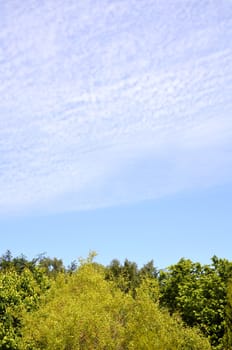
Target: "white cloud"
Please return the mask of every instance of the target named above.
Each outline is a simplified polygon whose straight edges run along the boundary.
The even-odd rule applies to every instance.
[[[72,210],[97,207],[154,198],[184,190],[216,185],[231,181],[232,119],[232,71],[230,38],[232,34],[231,6],[227,2],[209,1],[202,4],[193,1],[181,2],[132,1],[128,2],[98,1],[51,1],[44,3],[28,0],[22,4],[12,1],[2,5],[4,28],[0,35],[0,211],[9,213],[21,210]]]

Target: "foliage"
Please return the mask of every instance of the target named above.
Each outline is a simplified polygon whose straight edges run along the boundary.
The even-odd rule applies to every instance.
[[[158,298],[158,286],[157,281],[148,277],[143,279],[134,297],[129,293],[122,292],[114,282],[105,280],[104,271],[99,265],[92,263],[83,263],[74,274],[60,274],[57,279],[53,281],[53,285],[39,309],[31,313],[26,313],[24,319],[23,337],[21,343],[21,349],[25,350],[46,349],[52,350],[105,349],[121,349],[184,350],[209,350],[211,345],[193,329],[187,329],[180,321],[173,318],[167,312],[160,309],[158,303],[153,301]]]
[[[139,269],[136,263],[126,259],[122,265],[118,260],[113,260],[109,266],[105,267],[94,262],[95,252],[91,252],[87,258],[72,262],[69,267],[65,268],[61,259],[52,258],[42,255],[30,261],[23,255],[14,258],[9,250],[0,257],[0,350],[33,350],[46,349],[50,350],[95,349],[138,350],[142,349],[161,350],[210,350],[209,341],[215,350],[232,350],[232,262],[213,256],[211,265],[202,265],[183,258],[176,264],[165,270],[157,271],[152,260]]]
[[[168,307],[171,313],[179,312],[184,322],[190,326],[197,326],[210,340],[213,347],[219,349],[223,348],[222,341],[225,329],[225,311],[227,283],[231,272],[231,264],[226,260],[213,257],[211,265],[202,265],[199,263],[194,263],[190,260],[182,259],[175,265],[170,266],[168,270],[160,273],[161,304]]]
[[[33,273],[29,270],[24,270],[20,275],[14,270],[5,272],[0,274],[0,322],[1,326],[0,343],[0,349],[17,349],[17,339],[20,334],[21,319],[21,315],[23,311],[27,312],[33,310],[38,307],[40,295],[45,291],[48,286],[48,282],[39,270]]]
[[[65,268],[61,259],[47,257],[45,256],[44,256],[40,258],[38,262],[38,266],[42,269],[43,269],[46,274],[51,277],[56,277],[60,272],[64,272],[65,270]]]
[[[34,260],[30,261],[23,255],[17,257],[13,257],[9,249],[0,257],[0,271],[2,272],[11,270],[15,270],[18,274],[19,273],[23,272],[26,268],[32,271],[35,269],[37,261],[37,259],[32,259]]]
[[[19,258],[11,259],[11,255],[7,251],[7,260],[5,255],[1,260],[0,281],[0,349],[4,350],[7,349],[18,349],[18,341],[21,334],[21,317],[23,312],[30,312],[38,307],[40,297],[47,289],[49,285],[49,281],[48,280],[41,270],[34,266],[33,267],[33,272],[28,268],[32,268],[32,264],[28,263],[25,258]]]
[[[120,298],[122,293],[115,288],[112,284],[104,280],[104,276],[94,264],[87,264],[81,266],[76,272],[70,275],[59,275],[40,309],[33,313],[25,315],[22,349],[66,349],[70,350],[87,349],[115,349],[119,348],[122,341],[124,316],[124,312]],[[126,310],[126,301],[124,306]]]
[[[138,269],[136,262],[131,262],[127,259],[125,260],[123,266],[117,259],[113,259],[111,263],[106,269],[106,279],[115,282],[118,287],[124,292],[127,293],[131,292],[134,296],[137,286],[138,288],[144,278],[146,277],[157,278],[157,271],[152,260],[149,262],[140,269]]]
[[[211,349],[210,345],[196,329],[192,329],[185,327],[180,318],[175,316],[171,317],[167,311],[160,308],[157,302],[155,304],[152,298],[150,296],[150,288],[147,288],[147,282],[145,279],[137,291],[135,301],[128,319],[127,331],[130,335],[130,341],[128,345],[128,349],[172,350],[207,350]]]
[[[231,350],[232,348],[232,280],[230,280],[228,284],[227,295],[226,315],[226,319],[225,317],[226,323],[226,329],[224,339],[224,349],[227,350]]]

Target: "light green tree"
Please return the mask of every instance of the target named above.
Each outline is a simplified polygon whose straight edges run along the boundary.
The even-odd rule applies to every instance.
[[[160,309],[158,301],[159,297],[159,288],[156,280],[149,277],[143,279],[135,294],[122,292],[115,282],[105,280],[105,272],[103,267],[88,261],[81,264],[73,274],[59,274],[56,279],[52,281],[52,287],[38,310],[30,313],[25,313],[23,335],[20,346],[21,350],[37,350],[41,349],[56,350],[85,350],[89,349],[106,350],[142,349],[146,350],[210,350],[210,344],[196,330],[186,328],[179,319],[171,317],[168,312]]]

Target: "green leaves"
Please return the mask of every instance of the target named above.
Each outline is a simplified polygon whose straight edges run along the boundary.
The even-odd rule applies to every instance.
[[[154,265],[153,260],[145,264],[140,270],[135,262],[130,262],[127,258],[122,266],[119,261],[114,259],[108,267],[107,265],[105,272],[106,280],[114,281],[121,290],[126,293],[132,293],[132,295],[135,295],[136,290],[142,282],[144,278],[149,278],[156,279],[158,273]]]
[[[160,273],[161,295],[161,304],[167,306],[171,313],[179,312],[185,323],[190,326],[197,326],[210,340],[212,345],[218,349],[222,348],[222,340],[225,328],[225,314],[226,294],[227,284],[231,269],[231,263],[213,256],[212,265],[204,265],[202,266],[198,263],[194,263],[189,260],[181,259],[177,264],[172,266],[167,271]]]
[[[210,350],[209,342],[193,330],[185,328],[181,321],[170,316],[168,312],[160,309],[158,303],[158,297],[159,291],[158,282],[150,277],[144,277],[134,296],[130,293],[122,292],[115,282],[105,280],[105,272],[95,263],[85,263],[80,266],[77,271],[70,275],[60,274],[38,310],[26,314],[24,320],[23,337],[21,343],[21,349],[25,350],[30,349],[68,350],[89,349],[107,350],[116,349],[120,350],[124,349],[179,350]]]
[[[211,265],[202,265],[183,258],[175,265],[170,266],[167,270],[157,271],[152,261],[140,268],[133,262],[125,260],[124,265],[115,259],[108,267],[93,262],[96,252],[91,252],[87,259],[79,259],[79,264],[74,262],[71,268],[66,269],[61,259],[42,257],[28,261],[23,255],[14,259],[9,251],[0,258],[0,350],[37,350],[41,349],[58,350],[98,349],[107,350],[137,349],[166,350],[210,350],[209,339],[213,349],[222,350],[232,350],[232,284],[230,280],[232,264],[226,260],[213,257]]]
[[[230,280],[228,284],[227,295],[226,314],[225,321],[225,335],[223,341],[224,339],[224,349],[227,350],[231,350],[232,348],[232,280]]]
[[[18,349],[18,340],[21,335],[21,321],[23,313],[34,310],[38,307],[41,294],[48,288],[49,284],[47,277],[41,274],[40,270],[35,268],[33,274],[29,269],[25,269],[19,273],[12,268],[8,270],[0,272],[0,345],[0,349]]]
[[[123,325],[125,314],[121,307],[121,292],[114,287],[111,283],[105,281],[104,275],[96,265],[87,263],[82,265],[76,272],[70,275],[60,274],[54,282],[52,287],[40,309],[33,313],[25,315],[22,348],[49,349],[67,349],[71,350],[86,349],[117,349],[122,341]]]

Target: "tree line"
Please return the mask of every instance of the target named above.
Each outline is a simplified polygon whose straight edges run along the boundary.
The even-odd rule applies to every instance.
[[[232,350],[232,262],[213,256],[210,264],[206,265],[183,258],[173,265],[161,270],[156,269],[152,260],[139,269],[136,263],[126,259],[123,263],[115,259],[106,267],[94,261],[95,253],[91,252],[87,258],[72,262],[69,267],[64,266],[62,259],[52,258],[42,255],[30,260],[23,255],[14,258],[9,250],[0,257],[0,349],[25,350],[46,349],[50,350],[109,349],[194,350]]]

